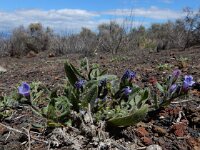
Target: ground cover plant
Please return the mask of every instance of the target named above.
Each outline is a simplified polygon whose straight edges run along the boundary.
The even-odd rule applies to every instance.
[[[135,125],[141,121],[152,119],[152,113],[154,116],[161,113],[176,99],[187,95],[191,88],[199,87],[197,82],[196,84],[191,75],[182,76],[180,70],[174,70],[169,77],[167,76],[159,83],[156,78],[151,78],[150,83],[152,84],[147,87],[142,87],[138,86],[136,81],[137,73],[131,70],[127,69],[121,78],[119,78],[115,75],[107,74],[106,70],[102,70],[98,64],[89,64],[88,59],[86,58],[80,62],[80,66],[77,70],[72,63],[66,62],[64,66],[66,75],[66,79],[64,83],[50,90],[41,83],[35,82],[29,84],[25,82],[18,85],[18,89],[10,95],[1,97],[1,119],[9,118],[12,114],[13,110],[17,108],[30,106],[31,110],[35,115],[39,116],[45,120],[41,123],[33,123],[34,130],[46,130],[50,136],[49,141],[43,141],[50,145],[50,147],[60,147],[70,145],[76,145],[76,149],[80,148],[74,142],[65,139],[66,135],[62,135],[60,134],[65,134],[63,130],[67,127],[71,129],[80,131],[82,135],[89,137],[90,141],[94,141],[94,137],[98,136],[96,147],[98,148],[109,149],[111,141],[104,142],[107,136],[106,131],[109,133],[109,128],[122,129],[129,126]],[[28,140],[29,148],[31,147],[30,139]],[[65,140],[63,141],[59,139],[60,135]],[[30,134],[26,134],[29,138]],[[179,119],[181,123],[181,116]],[[53,135],[58,137],[52,137]],[[118,145],[119,148],[122,145]]]

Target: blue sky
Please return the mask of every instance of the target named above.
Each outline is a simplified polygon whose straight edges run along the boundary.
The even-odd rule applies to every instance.
[[[122,24],[124,18],[131,15],[134,16],[134,26],[144,25],[147,26],[154,22],[164,22],[168,20],[174,20],[183,16],[182,9],[187,6],[192,8],[196,11],[200,6],[200,0],[0,0],[0,30],[11,30],[21,25],[27,26],[32,22],[41,22],[45,26],[49,26],[56,31],[60,31],[69,30],[76,31],[80,30],[83,26],[95,30],[99,24],[108,22],[113,19],[118,22]]]

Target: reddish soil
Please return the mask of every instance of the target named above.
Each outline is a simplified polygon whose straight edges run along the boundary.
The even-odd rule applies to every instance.
[[[54,149],[98,149],[98,145],[104,145],[103,149],[138,149],[136,148],[144,149],[149,145],[156,144],[160,145],[165,150],[200,150],[200,95],[198,91],[192,91],[190,99],[186,99],[190,102],[187,102],[173,104],[169,107],[158,112],[153,112],[149,114],[149,117],[135,126],[121,129],[107,129],[106,133],[107,143],[96,141],[94,137],[92,139],[82,134],[76,133],[76,129],[63,128],[62,131],[66,130],[66,135],[69,136],[69,140],[64,139],[64,144],[56,143],[50,145],[44,141],[53,138],[52,134],[59,131],[39,129],[33,130],[31,125],[34,123],[39,123],[43,124],[46,121],[33,113],[30,108],[25,107],[14,110],[12,116],[0,121],[5,125],[12,127],[21,131],[26,132],[26,129],[30,129],[31,133],[35,135],[36,140],[32,139],[31,149],[47,149],[50,147]],[[143,86],[147,85],[150,77],[155,76],[159,81],[162,77],[171,73],[174,68],[179,68],[185,74],[190,74],[194,76],[194,80],[198,82],[200,81],[200,47],[194,47],[184,51],[178,50],[168,50],[157,53],[153,52],[153,53],[143,50],[130,52],[126,54],[122,53],[117,56],[113,56],[109,54],[99,54],[95,57],[89,58],[90,61],[99,63],[102,67],[107,68],[109,73],[117,74],[120,77],[127,68],[137,71],[137,81],[139,85]],[[29,83],[33,81],[40,81],[49,87],[53,87],[62,82],[65,77],[63,62],[67,59],[73,64],[78,65],[78,60],[83,57],[78,54],[68,54],[67,56],[57,57],[48,57],[48,52],[43,53],[39,53],[36,57],[9,58],[11,57],[0,58],[0,66],[5,67],[8,71],[0,75],[0,96],[11,93],[21,81],[26,81]],[[4,126],[0,124],[0,149],[10,150],[19,149],[28,149],[28,140],[27,136],[21,133],[10,130]],[[168,64],[168,66],[163,67],[162,64]],[[39,140],[36,138],[40,136]]]

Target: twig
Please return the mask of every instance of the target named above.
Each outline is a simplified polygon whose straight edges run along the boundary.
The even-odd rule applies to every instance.
[[[30,130],[30,126],[28,129],[24,128],[23,128],[27,133],[28,139],[28,143],[29,147],[28,145],[28,150],[31,150],[31,141]]]
[[[89,102],[88,107],[88,114],[90,118],[90,123],[93,124],[93,119],[91,113],[91,106]]]
[[[1,122],[0,125],[8,129],[9,130],[22,134],[25,134],[28,138],[28,135],[22,131],[11,127],[3,124]],[[30,138],[34,140],[48,144],[50,142],[36,138],[30,135]]]
[[[122,150],[129,150],[127,148],[120,144],[115,142],[111,143],[119,149]]]
[[[185,100],[181,101],[171,102],[173,104],[186,103],[184,102],[194,101],[191,99],[187,100]]]
[[[41,140],[37,138],[33,137],[31,137],[31,139],[41,142],[46,143],[44,144],[48,144],[50,142],[43,140]]]
[[[19,116],[13,119],[13,120],[17,120],[25,116],[26,115],[22,115],[20,116]]]
[[[179,111],[179,116],[176,121],[177,123],[180,122],[181,118],[186,115],[181,111]]]
[[[9,137],[11,133],[11,132],[10,130],[5,140],[6,142]]]
[[[143,150],[147,148],[148,147],[141,147],[137,148],[137,150]]]
[[[26,134],[19,130],[11,127],[3,124],[1,122],[0,125],[10,130],[21,134],[25,134],[26,136]]]

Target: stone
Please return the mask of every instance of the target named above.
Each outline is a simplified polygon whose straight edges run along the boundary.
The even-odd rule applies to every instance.
[[[4,73],[7,72],[7,69],[3,68],[5,67],[0,66],[0,73]]]
[[[187,139],[187,143],[195,150],[200,150],[200,138],[195,138],[191,137]]]
[[[186,135],[187,129],[187,123],[183,122],[179,122],[179,123],[174,124],[171,129],[172,132],[178,137],[184,137],[182,136]]]
[[[0,125],[0,135],[2,135],[6,132],[8,132],[7,128],[2,125]]]
[[[146,150],[162,150],[162,147],[158,145],[151,145],[147,147]]]
[[[160,136],[165,136],[163,135],[167,134],[166,128],[165,130],[164,128],[154,125],[153,128],[154,132],[158,133]]]
[[[153,143],[151,138],[147,137],[143,137],[142,139],[141,137],[142,142],[146,145],[151,145]]]
[[[149,134],[144,127],[138,127],[136,130],[136,132],[137,136],[142,137],[149,136]]]

